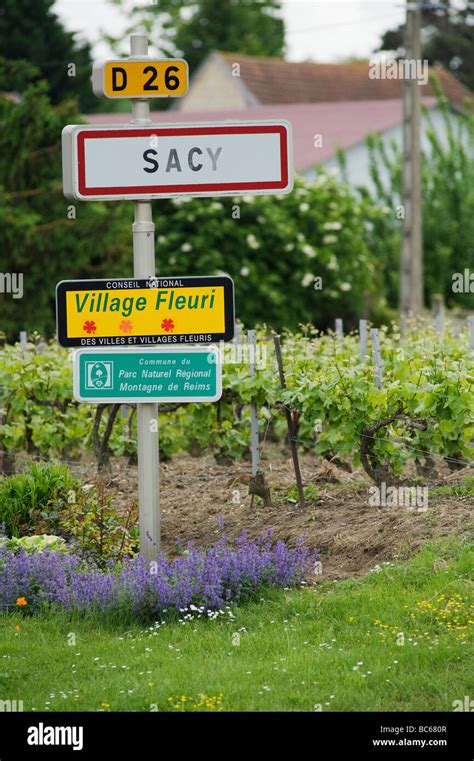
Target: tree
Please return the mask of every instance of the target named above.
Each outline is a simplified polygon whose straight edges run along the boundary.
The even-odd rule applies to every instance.
[[[462,8],[453,8],[449,0],[442,0],[432,4],[439,8],[431,10],[427,8],[422,9],[423,40],[422,53],[423,58],[428,60],[431,65],[441,65],[448,70],[466,86],[474,91],[474,57],[473,53],[474,45],[474,2],[465,2]],[[400,25],[395,29],[384,32],[379,50],[387,51],[395,51],[397,56],[402,56],[404,52],[404,25]]]
[[[133,23],[129,31],[136,31],[138,27],[146,29],[157,48],[170,57],[178,55],[185,58],[189,63],[191,75],[210,52],[217,50],[260,56],[282,56],[284,52],[284,23],[280,15],[282,0],[192,0],[159,0],[146,8],[137,7],[132,10]],[[117,5],[124,6],[124,0],[111,0]],[[112,38],[106,38],[116,47],[119,41]]]
[[[37,331],[49,336],[53,334],[55,322],[55,286],[60,280],[131,275],[130,228],[132,217],[131,207],[124,204],[85,203],[73,205],[63,197],[61,175],[61,129],[68,123],[80,122],[75,104],[71,101],[52,107],[45,82],[36,82],[27,86],[19,103],[0,96],[0,242],[2,279],[0,283],[0,329],[9,339],[18,337],[18,330]],[[22,275],[23,294],[16,299],[4,285],[9,285],[4,276]],[[16,71],[18,65],[0,62],[0,83],[5,81],[6,72]]]
[[[51,9],[55,0],[2,0],[0,8],[0,57],[13,61],[22,60],[31,64],[36,68],[40,77],[47,80],[52,101],[54,105],[69,97],[78,97],[83,112],[89,112],[97,109],[99,102],[93,95],[90,78],[92,68],[90,44],[86,43],[78,44],[74,38],[74,34],[66,31],[55,13]],[[30,80],[28,76],[22,77],[19,69],[9,88],[22,92]]]

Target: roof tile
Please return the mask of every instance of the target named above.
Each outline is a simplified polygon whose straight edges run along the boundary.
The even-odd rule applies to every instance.
[[[286,103],[305,103],[368,100],[396,99],[402,97],[402,81],[398,79],[370,79],[368,73],[369,62],[339,63],[292,62],[276,58],[249,56],[219,51],[218,55],[229,64],[237,62],[240,66],[240,75],[243,82],[261,104]],[[449,101],[458,106],[462,106],[466,97],[473,97],[473,93],[448,72],[441,68],[434,69],[444,92]],[[422,97],[428,97],[434,95],[431,85],[420,85]]]

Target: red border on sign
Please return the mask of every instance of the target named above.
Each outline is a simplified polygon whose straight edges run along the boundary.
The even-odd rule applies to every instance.
[[[77,134],[78,182],[79,193],[84,196],[107,195],[129,195],[133,194],[142,195],[147,193],[158,194],[182,193],[187,194],[198,192],[285,189],[288,184],[288,158],[287,129],[282,125],[238,126],[223,126],[213,127],[198,127],[168,128],[164,127],[99,130],[83,130]],[[85,168],[85,139],[94,139],[156,135],[158,136],[224,134],[263,134],[278,133],[280,136],[280,157],[281,181],[253,182],[190,184],[109,187],[86,187]]]

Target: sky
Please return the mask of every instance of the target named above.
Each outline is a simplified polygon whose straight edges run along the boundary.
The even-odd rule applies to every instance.
[[[402,0],[284,0],[283,11],[286,26],[287,52],[286,58],[293,61],[310,60],[321,62],[335,62],[350,57],[370,58],[384,31],[397,25],[403,21],[405,14]],[[108,46],[100,41],[102,31],[116,38],[123,33],[127,25],[126,17],[108,0],[57,0],[54,9],[67,29],[78,33],[93,44],[94,59],[104,60],[111,54]],[[151,4],[140,0],[126,0],[128,7]]]

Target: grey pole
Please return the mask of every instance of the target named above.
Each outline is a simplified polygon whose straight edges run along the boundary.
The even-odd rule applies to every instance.
[[[371,332],[373,359],[376,370],[375,384],[377,388],[381,388],[383,384],[383,374],[381,354],[380,341],[379,333],[378,329],[371,329],[370,334]]]
[[[25,349],[27,345],[27,332],[25,331],[20,331],[19,338],[20,340],[21,350],[23,358],[25,357]]]
[[[158,405],[154,403],[138,403],[137,408],[139,519],[140,537],[140,552],[148,564],[157,559],[160,549],[160,497],[158,419]],[[133,240],[134,278],[143,279],[155,276],[155,249],[154,234],[155,228],[152,218],[152,202],[136,201],[134,205],[134,222],[132,228]],[[132,99],[132,124],[151,124],[148,99]],[[132,58],[148,58],[148,43],[146,35],[137,34],[130,37],[131,54]]]
[[[367,319],[360,319],[359,322],[360,347],[360,361],[364,363],[367,353]]]
[[[436,314],[435,319],[435,327],[439,337],[443,337],[444,331],[444,312],[445,311],[441,310]]]

